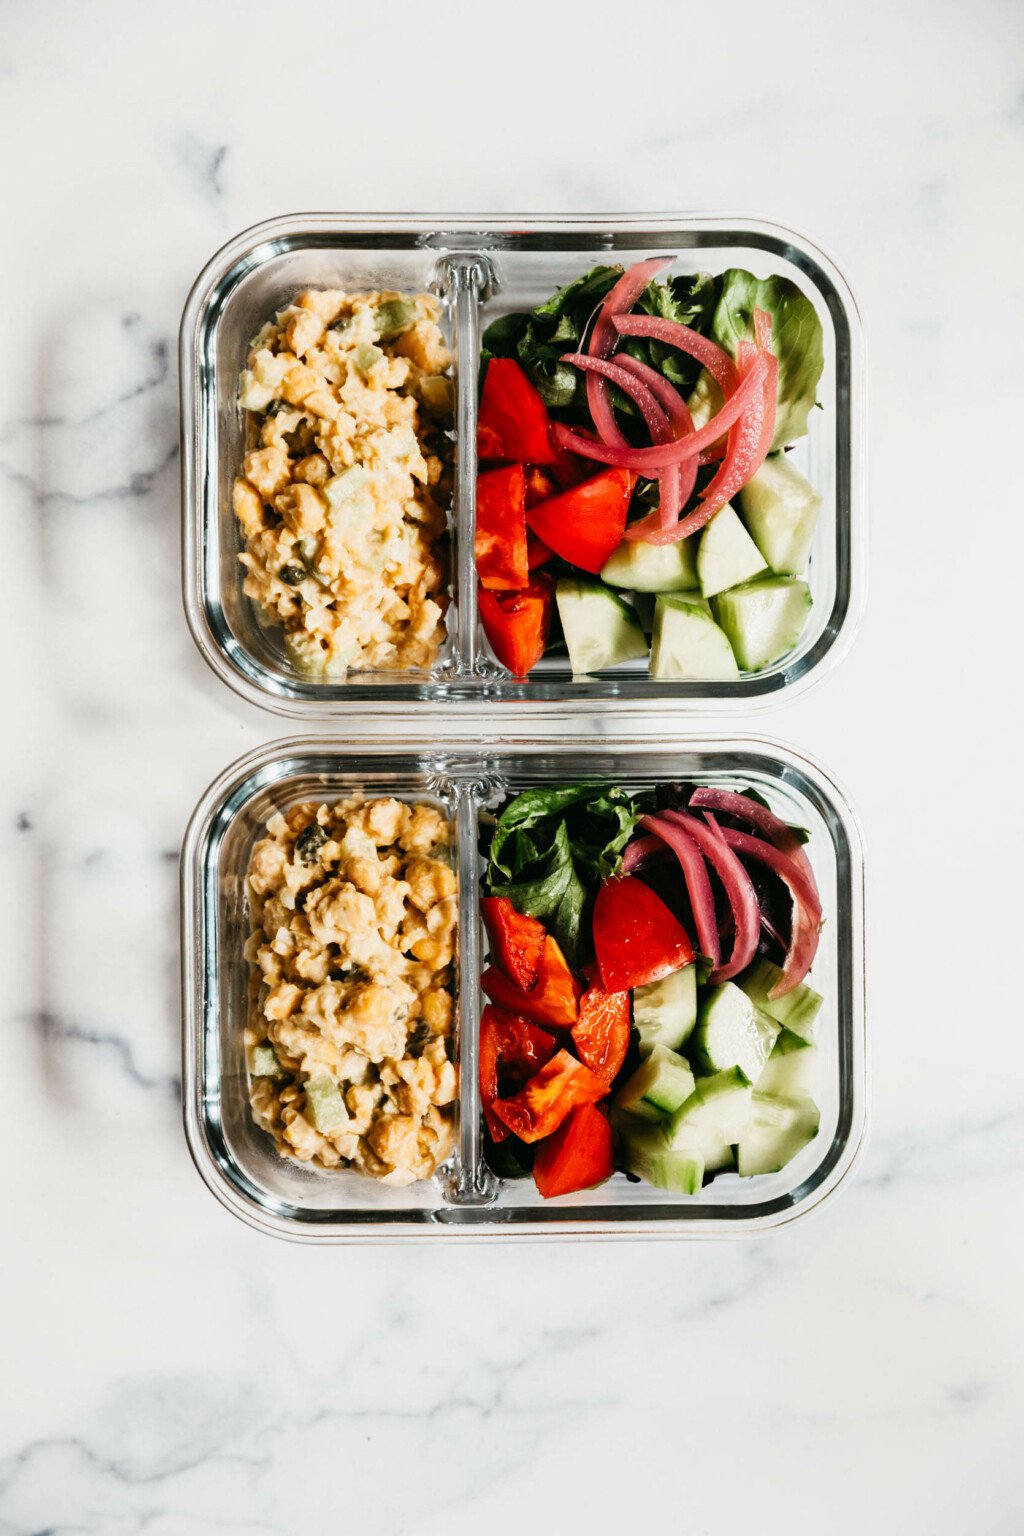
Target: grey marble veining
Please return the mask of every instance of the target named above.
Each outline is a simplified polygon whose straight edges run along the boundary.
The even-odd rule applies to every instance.
[[[448,6],[269,5],[85,6],[45,0],[7,8],[0,80],[7,300],[0,388],[0,517],[4,533],[6,747],[0,759],[4,974],[0,1021],[8,1127],[0,1288],[6,1325],[0,1397],[1,1536],[264,1536],[339,1529],[407,1536],[618,1531],[644,1522],[687,1536],[862,1536],[1017,1536],[1024,1528],[1021,1331],[1024,1055],[1020,1049],[1019,574],[1024,565],[1015,451],[1022,405],[1024,42],[1018,5],[740,3],[729,10],[524,1],[506,14]],[[835,680],[749,725],[797,741],[835,767],[861,806],[868,845],[873,1136],[858,1178],[817,1216],[762,1242],[305,1249],[258,1238],[217,1207],[191,1169],[180,1128],[176,851],[191,805],[224,763],[286,727],[237,700],[205,669],[179,606],[176,328],[188,285],[213,248],[249,222],[293,209],[434,207],[736,210],[793,224],[837,254],[863,307],[871,373],[872,584],[863,634]]]

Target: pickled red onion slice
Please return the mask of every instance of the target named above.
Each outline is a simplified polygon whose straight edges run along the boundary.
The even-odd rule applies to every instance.
[[[587,349],[589,356],[603,358],[610,356],[616,343],[616,332],[612,322],[615,315],[630,310],[650,282],[674,260],[673,256],[647,258],[628,268],[608,292],[595,319]],[[587,402],[599,437],[606,443],[622,447],[627,441],[615,420],[605,381],[596,373],[587,377]]]
[[[755,955],[760,935],[760,906],[750,877],[737,856],[728,845],[723,831],[714,824],[706,825],[696,818],[677,811],[668,810],[662,813],[663,818],[689,835],[715,871],[722,883],[732,912],[735,930],[732,950],[728,961],[712,970],[710,979],[715,983],[731,979],[748,966]]]
[[[770,991],[768,996],[774,999],[788,994],[802,982],[811,968],[817,951],[821,919],[821,907],[815,891],[794,859],[770,843],[729,828],[719,828],[719,835],[735,852],[765,864],[788,886],[793,902],[790,942],[784,963],[782,977]]]
[[[721,960],[719,935],[713,895],[705,861],[697,840],[688,835],[690,830],[685,817],[680,825],[666,813],[641,817],[640,824],[665,842],[676,856],[681,866],[694,919],[700,951],[718,969]]]

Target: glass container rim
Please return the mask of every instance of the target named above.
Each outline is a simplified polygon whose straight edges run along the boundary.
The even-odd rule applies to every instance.
[[[470,719],[514,704],[540,710],[557,699],[568,713],[579,716],[611,705],[625,713],[638,713],[653,702],[687,720],[763,710],[792,701],[832,672],[847,653],[860,626],[866,601],[867,529],[864,460],[864,339],[857,302],[839,265],[819,244],[782,224],[741,214],[719,213],[537,213],[300,213],[279,215],[250,226],[224,243],[199,272],[184,306],[179,336],[183,604],[188,626],[201,655],[218,677],[248,702],[293,719],[337,721],[369,706],[393,712],[413,703],[425,719],[435,719],[453,707]],[[849,350],[848,491],[844,551],[845,582],[839,616],[792,669],[747,674],[735,682],[662,682],[642,676],[569,683],[479,677],[382,683],[322,684],[275,676],[232,635],[219,604],[212,605],[202,579],[203,499],[199,482],[204,391],[200,346],[208,314],[218,312],[235,284],[271,256],[307,244],[358,248],[359,244],[418,237],[414,248],[447,252],[446,236],[475,240],[506,237],[519,243],[548,235],[591,237],[604,233],[613,238],[636,234],[693,234],[695,248],[732,235],[780,254],[806,274],[825,296],[819,276],[835,295],[846,326]]]
[[[192,814],[182,844],[180,870],[182,985],[182,1091],[185,1140],[201,1178],[220,1203],[256,1230],[291,1241],[341,1243],[356,1241],[442,1240],[455,1235],[462,1241],[543,1240],[550,1238],[737,1238],[777,1231],[818,1210],[846,1183],[861,1157],[867,1133],[869,1095],[866,1027],[863,838],[857,814],[835,776],[804,751],[769,736],[715,732],[698,736],[671,734],[645,738],[565,734],[563,717],[550,716],[551,739],[498,732],[489,737],[405,738],[400,744],[374,733],[375,719],[363,720],[344,744],[325,734],[283,737],[251,749],[220,772],[202,794]],[[374,1223],[372,1215],[300,1224],[267,1208],[245,1191],[229,1158],[210,1141],[201,1063],[209,1000],[202,956],[207,924],[202,889],[204,855],[210,837],[231,798],[259,771],[276,763],[314,757],[426,755],[433,751],[484,758],[489,750],[546,753],[598,746],[610,754],[672,749],[689,753],[733,751],[783,763],[813,785],[839,819],[849,854],[850,1025],[854,1067],[852,1116],[846,1140],[825,1178],[802,1199],[766,1217],[707,1218],[698,1222],[684,1215],[667,1219],[637,1214],[601,1220],[548,1217],[543,1223],[505,1213],[488,1225],[478,1211],[449,1209],[427,1221]]]

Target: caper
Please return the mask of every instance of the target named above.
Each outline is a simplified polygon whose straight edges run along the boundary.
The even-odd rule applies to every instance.
[[[307,571],[302,567],[295,564],[285,564],[278,573],[281,580],[290,586],[298,586],[307,578]]]
[[[307,456],[312,450],[314,443],[314,425],[304,416],[295,428],[283,434],[284,440],[288,447],[291,454],[303,457]]]
[[[314,821],[307,826],[297,837],[294,850],[302,862],[308,865],[318,862],[319,851],[328,840],[328,834],[318,822]]]
[[[409,1033],[406,1044],[406,1054],[417,1056],[421,1054],[430,1037],[430,1028],[423,1020],[417,1022]]]

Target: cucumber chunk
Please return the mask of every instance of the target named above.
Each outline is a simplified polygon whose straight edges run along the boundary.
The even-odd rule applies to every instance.
[[[695,430],[701,430],[724,405],[724,398],[721,388],[707,370],[702,368],[687,402]]]
[[[683,539],[667,545],[655,545],[636,540],[624,540],[608,559],[600,574],[606,584],[639,592],[651,593],[695,590],[699,586],[694,559],[693,540]]]
[[[617,1107],[643,1119],[654,1122],[663,1119],[677,1109],[694,1092],[694,1078],[687,1061],[662,1045],[655,1045],[650,1054],[617,1094],[615,1102]]]
[[[632,594],[632,603],[639,623],[644,631],[645,635],[649,637],[652,634],[656,601],[656,594],[637,591]]]
[[[704,1154],[705,1174],[722,1171],[735,1169],[735,1153],[733,1145],[726,1143],[722,1143],[717,1147],[708,1149]]]
[[[645,1176],[652,1185],[670,1191],[687,1195],[697,1195],[702,1188],[705,1169],[704,1159],[698,1154],[665,1149],[653,1153],[648,1159]]]
[[[659,680],[730,680],[739,677],[737,662],[728,638],[713,620],[705,604],[698,600],[688,600],[663,594],[658,596],[655,612],[651,654],[650,675]]]
[[[673,1151],[697,1151],[705,1156],[737,1143],[745,1133],[751,1117],[752,1085],[739,1067],[733,1067],[709,1077],[697,1080],[694,1091],[669,1120],[666,1129],[667,1144]]]
[[[823,997],[807,984],[802,983],[781,998],[773,999],[768,994],[783,976],[781,969],[765,958],[760,958],[741,977],[738,984],[756,1006],[790,1031],[807,1041],[813,1040],[815,1023],[823,1003]]]
[[[637,615],[618,595],[598,582],[571,578],[560,578],[556,587],[556,600],[573,674],[585,674],[616,666],[630,660],[647,656],[647,642]]]
[[[345,1126],[348,1122],[349,1117],[338,1086],[331,1077],[325,1076],[310,1079],[306,1085],[306,1106],[313,1124],[320,1133],[326,1135]]]
[[[700,1069],[709,1073],[718,1073],[737,1066],[751,1084],[757,1081],[771,1053],[780,1030],[779,1023],[756,1006],[746,992],[731,981],[705,990],[700,1006],[697,1025],[693,1037],[693,1060]]]
[[[750,1121],[746,1130],[739,1138],[737,1145],[737,1165],[740,1176],[747,1177],[779,1171],[818,1134],[820,1118],[818,1108],[808,1094],[788,1100],[756,1092],[752,1098]]]
[[[767,563],[732,506],[727,504],[711,520],[702,532],[697,554],[696,567],[702,593],[707,598],[746,581],[767,569]]]
[[[796,1098],[802,1095],[812,1095],[817,1085],[818,1052],[816,1047],[783,1027],[772,1052],[755,1085],[756,1092],[783,1098]]]
[[[795,646],[804,628],[811,606],[811,596],[807,583],[792,577],[767,576],[719,594],[712,599],[712,613],[730,641],[737,662],[744,671],[758,672],[788,654]]]
[[[785,454],[768,458],[739,494],[742,515],[755,544],[771,569],[778,574],[801,575],[806,567],[823,498],[794,467]]]
[[[702,1186],[706,1162],[698,1151],[675,1151],[667,1146],[663,1126],[637,1124],[622,1131],[622,1148],[624,1165],[632,1172],[657,1187],[674,1192],[689,1195],[697,1194]]]
[[[252,1077],[275,1076],[281,1073],[282,1069],[273,1047],[267,1044],[252,1047],[249,1059],[249,1069]]]
[[[677,1052],[690,1036],[697,1018],[697,988],[696,965],[690,964],[657,981],[635,988],[633,992],[633,1023],[638,1032],[640,1053],[646,1056],[658,1045]]]

